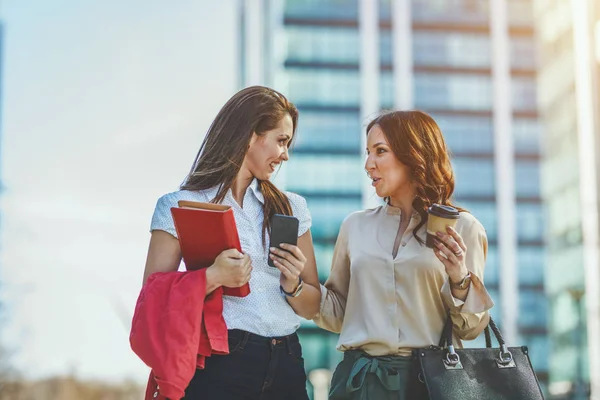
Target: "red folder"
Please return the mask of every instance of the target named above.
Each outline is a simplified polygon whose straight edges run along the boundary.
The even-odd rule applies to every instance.
[[[171,210],[184,262],[188,270],[195,270],[211,266],[216,258],[222,251],[233,248],[242,251],[232,208],[225,205],[180,200],[177,207],[172,207]],[[224,287],[223,295],[245,297],[250,293],[249,283],[241,287],[235,288]]]

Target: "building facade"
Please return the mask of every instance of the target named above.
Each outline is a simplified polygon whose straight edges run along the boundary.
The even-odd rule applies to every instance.
[[[546,288],[550,308],[549,331],[551,346],[549,350],[549,392],[553,399],[600,399],[600,349],[596,340],[600,334],[600,282],[598,248],[598,155],[597,134],[599,130],[598,119],[599,40],[600,4],[592,0],[535,0],[535,16],[540,59],[538,88],[540,113],[545,133],[543,143],[542,193],[547,207],[547,226],[548,262],[546,272]]]
[[[291,159],[277,179],[288,189],[306,197],[313,219],[312,230],[320,278],[323,282],[328,276],[333,248],[341,222],[349,213],[379,203],[364,173],[365,127],[371,117],[383,109],[419,109],[429,112],[439,123],[453,155],[452,161],[456,174],[455,202],[471,211],[485,225],[490,243],[485,282],[497,305],[492,313],[511,344],[526,344],[530,347],[534,365],[542,383],[547,381],[547,314],[544,288],[545,242],[539,173],[540,159],[540,134],[536,98],[536,59],[532,0],[265,0],[255,1],[242,1],[242,85],[267,84],[285,93],[300,109],[299,131]],[[307,371],[320,368],[333,369],[342,356],[334,348],[338,336],[320,330],[311,322],[306,322],[301,331]],[[483,342],[478,340],[467,345],[480,346]]]

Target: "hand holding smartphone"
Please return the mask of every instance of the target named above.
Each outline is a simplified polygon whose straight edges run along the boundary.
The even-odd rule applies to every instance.
[[[296,217],[279,214],[274,214],[271,219],[270,243],[269,247],[276,247],[281,249],[280,244],[284,243],[293,245],[297,245],[299,226],[299,221]],[[268,265],[275,268],[273,261],[269,256],[268,261]]]

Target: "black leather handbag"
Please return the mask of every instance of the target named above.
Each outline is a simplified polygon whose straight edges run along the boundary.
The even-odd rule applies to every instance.
[[[485,330],[486,348],[453,349],[452,340],[452,322],[450,316],[448,316],[439,346],[413,350],[419,381],[424,384],[430,400],[544,400],[539,383],[532,367],[527,346],[515,347],[507,347],[499,330],[491,318]],[[490,332],[490,327],[498,341],[500,348],[492,348]],[[427,399],[426,395],[414,397],[414,400]]]

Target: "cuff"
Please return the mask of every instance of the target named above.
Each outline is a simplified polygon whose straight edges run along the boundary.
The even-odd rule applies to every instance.
[[[492,308],[494,304],[494,302],[481,281],[472,271],[471,274],[471,282],[466,299],[463,301],[454,297],[451,290],[449,279],[446,280],[440,291],[451,312],[458,313],[463,313],[474,314],[484,312]]]

